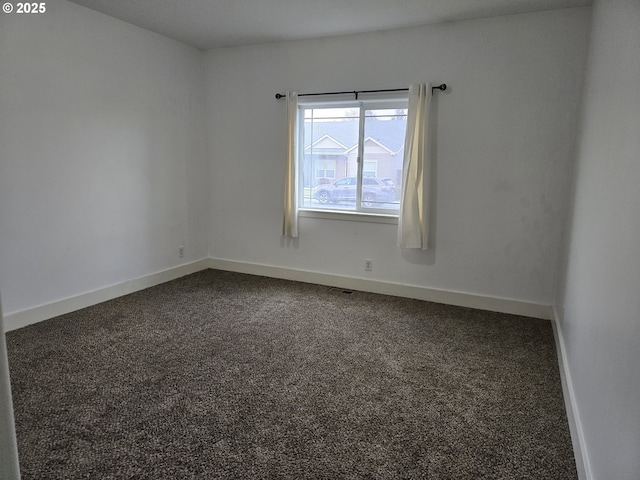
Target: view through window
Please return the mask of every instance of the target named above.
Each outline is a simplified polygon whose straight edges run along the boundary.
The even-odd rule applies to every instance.
[[[300,105],[301,126],[300,179],[301,208],[315,210],[349,211],[354,212],[398,214],[402,181],[403,158],[407,111],[407,99],[389,101],[364,101],[327,105]]]

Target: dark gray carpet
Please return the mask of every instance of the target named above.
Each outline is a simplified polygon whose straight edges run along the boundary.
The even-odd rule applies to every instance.
[[[23,479],[245,479],[260,478],[395,479],[572,479],[577,477],[563,400],[551,325],[546,321],[359,292],[348,293],[327,287],[210,270],[8,333],[8,345]]]

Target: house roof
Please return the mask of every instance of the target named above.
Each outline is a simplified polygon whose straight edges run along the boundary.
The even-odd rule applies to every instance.
[[[381,143],[372,137],[371,138],[370,136],[365,138],[364,142],[365,146],[367,143],[376,145],[391,154],[393,154],[398,153],[391,150]],[[357,149],[357,144],[346,150],[346,153],[350,153],[356,149]]]
[[[348,150],[347,146],[339,142],[329,134],[325,134],[320,138],[316,140],[312,144],[305,147],[305,151],[313,149],[321,150],[324,152],[328,152],[343,153]]]
[[[350,149],[357,144],[358,130],[358,126],[357,122],[344,121],[321,121],[316,120],[312,122],[305,122],[305,136],[304,143],[305,149],[311,145],[324,137],[329,136],[335,141],[347,147],[346,149]],[[379,120],[374,117],[372,118],[367,118],[365,126],[365,137],[373,140],[394,153],[400,152],[404,145],[404,139],[406,126],[406,122],[395,120]]]

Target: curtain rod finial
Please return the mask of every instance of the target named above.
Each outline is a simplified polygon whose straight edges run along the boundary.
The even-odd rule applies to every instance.
[[[286,95],[283,95],[279,93],[276,93],[275,96],[275,98],[279,100],[283,98],[286,98]]]

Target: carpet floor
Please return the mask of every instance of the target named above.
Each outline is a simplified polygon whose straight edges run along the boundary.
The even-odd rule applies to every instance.
[[[214,270],[208,270],[8,333],[7,338],[20,459],[23,479],[409,479],[576,479],[577,475],[564,404],[551,324],[547,321],[394,297]]]

